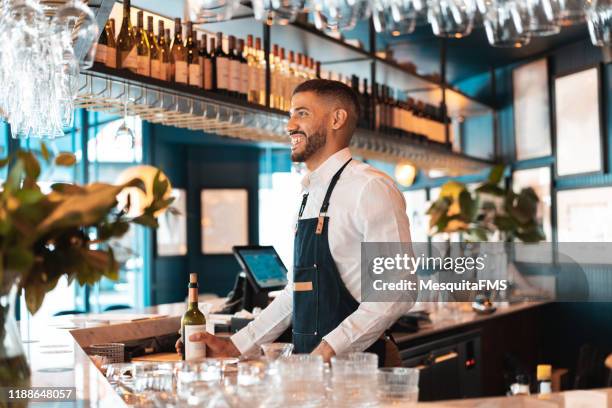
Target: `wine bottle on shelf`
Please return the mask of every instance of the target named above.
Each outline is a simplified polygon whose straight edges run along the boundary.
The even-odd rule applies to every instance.
[[[248,71],[247,86],[247,101],[251,103],[259,103],[259,94],[258,90],[259,86],[258,81],[259,81],[258,68],[258,51],[257,47],[254,47],[252,35],[247,35],[247,46],[250,51],[248,53],[246,58],[247,60]]]
[[[166,81],[172,81],[174,76],[174,66],[172,62],[171,43],[171,34],[170,29],[164,29],[165,54],[167,58],[167,62],[164,62],[163,65],[165,68],[165,72],[164,76]]]
[[[206,331],[206,316],[198,309],[198,285],[196,273],[191,273],[188,288],[188,306],[187,310],[183,315],[181,321],[181,333],[184,346],[182,349],[182,359],[187,361],[201,359],[206,357],[206,346],[204,342],[193,342],[189,339],[192,334]]]
[[[173,80],[177,83],[188,84],[188,73],[187,54],[182,35],[182,26],[180,18],[175,18],[175,33],[171,50],[171,63],[173,67]]]
[[[272,55],[270,57],[271,86],[271,107],[277,109],[282,109],[281,99],[282,83],[282,66],[280,58],[280,50],[279,46],[275,44],[273,47]]]
[[[202,83],[203,77],[200,63],[197,36],[194,30],[192,22],[187,22],[187,37],[186,48],[188,68],[188,84],[202,89]]]
[[[115,36],[115,20],[110,18],[105,26],[105,29],[107,37],[106,54],[104,63],[107,67],[112,68],[117,68],[117,46]]]
[[[229,89],[230,75],[230,61],[229,54],[224,51],[223,46],[223,35],[220,31],[215,35],[217,36],[216,41],[215,55],[216,69],[216,89],[218,92],[227,94],[231,90]]]
[[[107,22],[98,40],[98,43],[96,49],[95,57],[94,61],[105,64],[107,56],[108,36],[108,32],[107,27],[109,23]]]
[[[286,98],[288,85],[288,65],[285,52],[285,48],[281,47],[279,55],[279,63],[280,69],[279,74],[279,105],[277,109],[286,110],[287,100]]]
[[[237,54],[236,43],[236,39],[233,35],[229,35],[228,38],[229,74],[229,90],[230,94],[234,97],[239,97],[240,93],[241,81],[240,75],[241,73],[241,69],[240,60]]]
[[[200,43],[199,58],[202,75],[202,85],[203,89],[208,90],[212,90],[212,63],[210,55],[208,51],[207,38],[206,34],[202,34]]]
[[[157,41],[159,52],[159,70],[157,78],[161,80],[168,80],[167,76],[169,61],[169,53],[166,40],[166,35],[164,27],[164,21],[159,19],[158,24],[158,36]]]
[[[240,63],[240,98],[247,101],[248,90],[248,86],[249,68],[247,58],[247,48],[245,48],[245,43],[243,39],[238,39],[238,46],[237,53]]]
[[[130,0],[124,0],[123,5],[123,18],[121,27],[117,39],[117,63],[116,61],[117,68],[127,69],[136,72],[137,70],[137,50],[133,27],[130,18],[130,8],[131,10]]]
[[[153,25],[154,25],[153,16],[147,16],[147,36],[149,43],[150,70],[150,76],[159,79],[160,77],[161,65],[161,61],[160,59],[161,55],[156,37],[154,32]]]
[[[210,39],[209,56],[211,64],[211,74],[212,72],[211,78],[212,82],[211,83],[211,90],[217,90],[217,73],[216,54],[215,37],[211,37]]]
[[[147,34],[144,28],[144,11],[138,11],[137,16],[137,26],[135,40],[136,38],[137,56],[137,73],[146,76],[150,76],[150,47]]]
[[[291,100],[293,92],[295,88],[300,82],[297,72],[297,66],[294,52],[290,50],[288,57],[288,61],[287,70],[288,68],[287,85],[285,95],[285,99],[286,101],[285,106],[285,110],[289,111],[291,107]]]
[[[257,37],[255,41],[256,56],[257,64],[257,70],[258,78],[257,85],[259,93],[259,104],[265,106],[266,104],[266,60],[262,46],[261,38]]]
[[[321,65],[320,61],[317,61],[315,65],[315,77],[317,78],[321,78]]]
[[[363,110],[361,114],[363,121],[363,127],[368,129],[372,129],[371,106],[371,94],[369,90],[368,82],[367,78],[364,78],[363,83],[362,97],[363,103]]]

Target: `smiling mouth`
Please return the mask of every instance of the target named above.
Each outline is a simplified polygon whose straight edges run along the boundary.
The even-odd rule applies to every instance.
[[[306,140],[306,136],[302,134],[294,134],[290,136],[291,142],[291,148],[294,149],[300,144],[304,142]]]

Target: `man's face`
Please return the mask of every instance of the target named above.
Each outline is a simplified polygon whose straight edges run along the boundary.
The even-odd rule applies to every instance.
[[[327,136],[328,109],[327,104],[325,99],[318,96],[313,92],[301,92],[294,95],[291,102],[290,118],[287,126],[287,130],[291,140],[291,159],[295,162],[303,162],[307,160],[325,145]]]

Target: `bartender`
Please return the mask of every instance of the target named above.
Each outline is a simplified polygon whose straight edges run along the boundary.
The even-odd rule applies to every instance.
[[[303,162],[308,170],[302,181],[302,198],[297,204],[294,245],[294,268],[288,277],[289,283],[262,313],[244,328],[229,338],[224,338],[205,333],[192,334],[190,340],[206,342],[209,356],[235,356],[257,352],[260,345],[274,341],[292,324],[294,352],[321,355],[327,362],[334,355],[355,351],[371,351],[379,355],[379,361],[385,365],[399,365],[399,353],[385,332],[399,317],[407,312],[411,305],[400,302],[361,302],[361,242],[410,242],[409,223],[403,196],[391,178],[384,173],[352,158],[348,147],[359,117],[359,103],[356,95],[350,87],[338,81],[315,79],[301,83],[293,92],[287,131],[291,141],[291,159],[295,162]],[[183,345],[178,341],[177,350]]]

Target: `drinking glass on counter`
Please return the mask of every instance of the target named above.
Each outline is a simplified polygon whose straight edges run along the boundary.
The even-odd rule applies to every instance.
[[[176,376],[176,386],[177,396],[183,400],[198,400],[205,401],[218,389],[221,382],[222,374],[222,363],[220,359],[206,359],[202,361],[192,362],[183,362],[175,365],[174,369]]]
[[[271,386],[274,390],[266,401],[264,405],[268,407],[322,407],[326,405],[325,402],[324,365],[322,357],[308,354],[296,354],[283,359],[277,360],[271,364],[276,369],[271,371],[273,376]]]
[[[261,345],[262,352],[266,358],[272,361],[281,358],[289,357],[292,353],[294,347],[292,343],[269,343]]]
[[[382,368],[378,370],[378,398],[381,403],[388,404],[400,404],[405,407],[408,404],[416,403],[418,399],[418,394],[419,370],[414,368],[394,367],[390,368]]]
[[[169,363],[143,363],[141,364],[134,364],[133,372],[133,387],[135,392],[165,392],[170,393],[174,391],[174,375],[173,364]]]
[[[331,398],[334,406],[359,407],[367,407],[377,405],[376,395],[378,356],[372,353],[359,352],[361,353],[349,353],[345,355],[332,357],[331,362]]]

